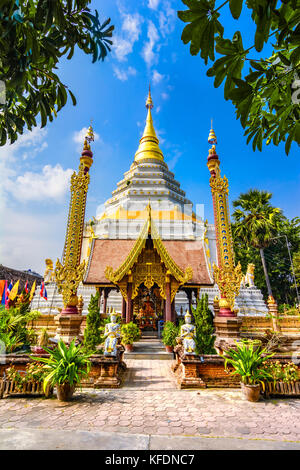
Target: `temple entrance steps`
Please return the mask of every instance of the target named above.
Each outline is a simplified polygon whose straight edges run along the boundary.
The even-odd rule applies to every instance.
[[[139,341],[134,343],[134,350],[131,352],[125,352],[124,359],[132,359],[145,360],[149,359],[154,360],[173,360],[173,353],[167,353],[163,344],[159,338],[156,331],[144,331]]]

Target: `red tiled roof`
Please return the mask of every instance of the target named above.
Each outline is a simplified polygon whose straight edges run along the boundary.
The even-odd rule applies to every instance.
[[[84,283],[91,284],[111,284],[105,275],[105,270],[107,266],[111,266],[114,271],[123,263],[137,240],[107,239],[95,239],[87,274]],[[205,259],[203,247],[200,241],[163,240],[163,244],[174,261],[183,271],[190,266],[193,270],[193,278],[186,285],[212,285]]]
[[[107,266],[111,266],[114,271],[123,263],[133,247],[136,241],[137,240],[107,239],[94,239],[94,245],[89,264],[87,276],[84,282],[94,284],[104,283],[111,284],[111,282],[105,277],[105,270]]]
[[[187,284],[207,284],[211,285],[212,283],[209,276],[208,269],[206,264],[203,246],[201,241],[164,240],[163,243],[167,250],[169,254],[173,259],[176,264],[184,271],[187,267],[191,266],[193,270],[193,278]]]

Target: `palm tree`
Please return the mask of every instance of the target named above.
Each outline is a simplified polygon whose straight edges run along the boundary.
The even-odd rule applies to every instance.
[[[283,216],[282,211],[278,208],[273,207],[270,203],[272,193],[255,189],[251,189],[246,193],[241,194],[237,200],[233,201],[233,207],[236,208],[232,215],[235,222],[233,226],[233,233],[234,237],[249,246],[259,249],[269,296],[272,296],[272,291],[266,265],[264,253],[264,249],[270,245],[271,239],[278,234],[279,226]]]

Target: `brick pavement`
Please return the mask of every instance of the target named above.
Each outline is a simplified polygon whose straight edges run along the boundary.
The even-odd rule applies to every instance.
[[[170,361],[151,361],[133,360],[128,362],[129,368],[123,389],[101,390],[84,389],[76,392],[72,401],[68,403],[59,402],[55,397],[50,399],[36,398],[7,398],[0,401],[0,429],[15,430],[33,429],[38,430],[56,430],[101,431],[138,434],[181,436],[203,436],[210,437],[256,439],[300,442],[300,399],[281,399],[261,400],[257,403],[246,402],[239,389],[178,390],[169,372]]]

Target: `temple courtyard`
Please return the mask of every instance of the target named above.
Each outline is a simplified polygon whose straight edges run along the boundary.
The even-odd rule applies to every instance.
[[[179,390],[170,371],[171,360],[163,360],[129,359],[123,385],[121,389],[78,389],[70,402],[59,402],[54,394],[53,398],[8,398],[0,400],[0,449],[100,449],[129,450],[152,449],[156,450],[217,449],[275,449],[300,449],[300,399],[261,399],[256,403],[251,403],[243,397],[240,389],[223,389]]]

